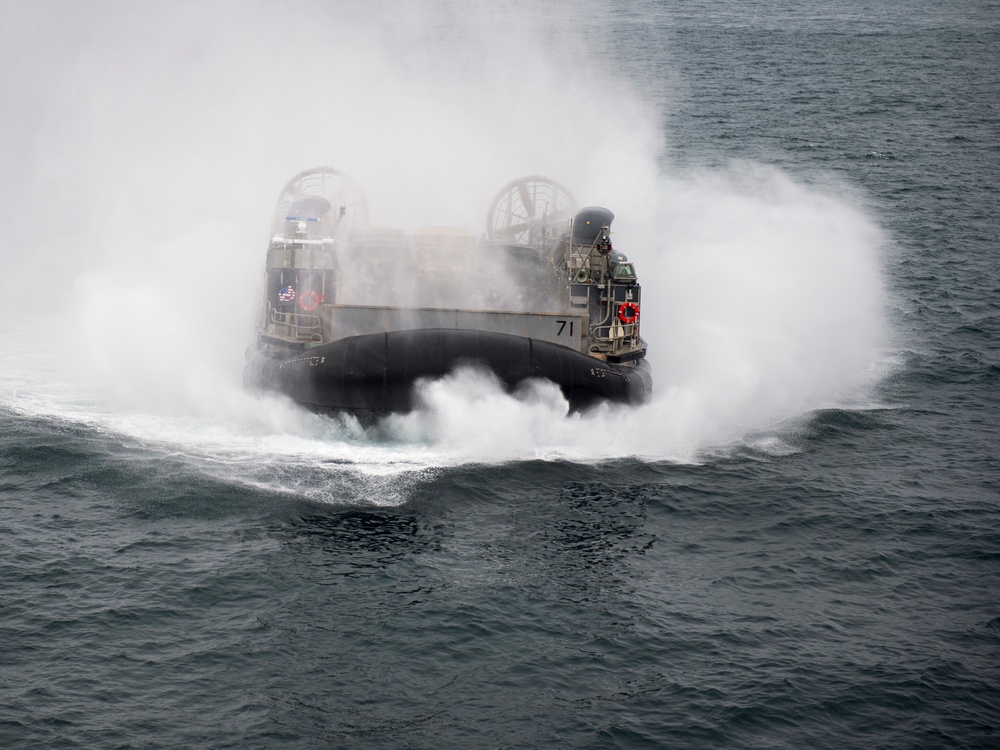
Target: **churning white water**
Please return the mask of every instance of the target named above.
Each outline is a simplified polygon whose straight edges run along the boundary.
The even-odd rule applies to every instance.
[[[709,449],[775,434],[816,408],[864,404],[878,378],[885,331],[879,230],[841,187],[808,185],[759,164],[678,175],[663,167],[669,153],[662,125],[642,95],[594,51],[599,28],[578,26],[579,15],[541,12],[521,3],[454,14],[448,3],[415,3],[402,9],[382,3],[284,4],[213,2],[143,7],[103,5],[99,11],[49,6],[23,10],[23,36],[4,31],[4,61],[21,60],[20,116],[4,126],[1,194],[12,212],[0,238],[5,264],[3,406],[89,424],[164,451],[183,452],[204,470],[271,486],[278,467],[309,467],[279,484],[301,494],[325,497],[324,480],[350,472],[379,477],[461,463],[560,458],[577,461],[626,457],[691,461]],[[602,407],[589,414],[569,414],[557,387],[536,382],[508,396],[485,374],[466,370],[421,387],[421,408],[364,431],[352,419],[333,420],[303,413],[282,399],[255,397],[241,389],[243,351],[250,342],[273,200],[289,176],[322,162],[344,170],[364,187],[375,223],[409,230],[426,224],[459,224],[481,234],[488,200],[510,178],[541,172],[569,186],[582,204],[606,205],[615,212],[615,246],[635,260],[643,289],[642,330],[654,369],[654,400],[640,408]]]

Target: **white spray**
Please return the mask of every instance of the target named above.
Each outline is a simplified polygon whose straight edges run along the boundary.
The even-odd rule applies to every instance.
[[[2,194],[15,217],[0,236],[0,251],[12,270],[0,284],[9,321],[36,303],[40,289],[53,296],[58,316],[46,323],[62,344],[79,343],[71,368],[103,392],[86,416],[151,439],[200,446],[207,456],[261,454],[279,461],[305,455],[319,464],[355,460],[375,468],[440,466],[458,462],[561,457],[581,461],[619,456],[693,460],[704,450],[772,430],[817,408],[854,403],[873,385],[884,334],[879,231],[844,195],[803,185],[774,170],[746,165],[721,173],[657,176],[663,141],[657,117],[627,82],[615,79],[576,34],[569,5],[535,10],[521,2],[472,11],[447,4],[318,3],[254,4],[219,1],[138,9],[127,3],[88,15],[49,6],[24,12],[25,38],[6,38],[5,61],[36,58],[36,87],[2,79],[6,94],[24,96],[29,119],[8,125]],[[542,172],[569,186],[584,204],[604,204],[616,211],[615,244],[635,261],[644,288],[643,329],[654,367],[655,399],[639,409],[604,407],[588,415],[571,415],[554,385],[540,383],[508,396],[481,373],[460,373],[422,389],[423,409],[387,420],[375,433],[301,414],[288,403],[249,396],[241,387],[242,352],[249,342],[273,201],[289,176],[322,162],[342,169],[364,185],[375,224],[409,229],[428,224],[459,224],[479,234],[492,193],[515,176]],[[34,331],[40,322],[37,313],[19,316]],[[623,442],[602,438],[612,432],[630,436]]]

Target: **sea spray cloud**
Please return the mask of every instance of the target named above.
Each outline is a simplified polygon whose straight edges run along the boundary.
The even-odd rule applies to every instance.
[[[874,224],[847,200],[798,183],[776,170],[745,167],[731,174],[699,175],[664,185],[661,218],[669,239],[664,251],[642,270],[662,281],[644,306],[660,325],[646,326],[657,371],[668,379],[675,399],[683,396],[704,442],[730,438],[815,409],[872,397],[868,389],[878,378],[873,364],[880,358],[885,332],[880,254],[883,236]]]
[[[25,185],[3,184],[31,225],[44,225],[57,240],[42,256],[21,257],[22,287],[54,289],[74,308],[58,325],[81,343],[81,362],[133,412],[195,415],[237,435],[256,429],[318,441],[393,440],[396,451],[436,452],[438,462],[546,457],[599,458],[629,455],[688,460],[704,449],[846,399],[873,382],[883,330],[879,231],[847,198],[794,181],[777,171],[749,166],[729,172],[657,176],[664,145],[660,123],[631,84],[610,74],[599,45],[583,43],[568,4],[535,8],[519,3],[470,9],[441,3],[386,4],[293,2],[288,4],[211,2],[144,7],[104,5],[85,14],[43,8],[52,38],[37,89],[25,87],[39,113],[27,159],[16,162]],[[639,409],[601,408],[588,415],[567,415],[560,396],[542,383],[532,392],[505,396],[485,379],[463,373],[425,387],[421,410],[370,435],[274,416],[289,405],[249,397],[241,388],[242,351],[249,341],[270,216],[277,190],[293,173],[324,162],[342,169],[364,184],[375,224],[409,230],[425,224],[458,224],[480,233],[487,203],[497,188],[520,174],[545,173],[568,185],[583,204],[604,204],[616,211],[615,244],[636,262],[644,289],[643,330],[654,366],[655,401]],[[593,434],[626,429],[630,441],[597,441]]]
[[[452,438],[461,435],[461,451],[484,460],[546,456],[607,458],[633,455],[683,461],[695,459],[700,451],[737,442],[748,435],[777,429],[811,410],[870,402],[886,335],[881,260],[882,233],[848,198],[798,183],[777,170],[744,164],[728,173],[699,174],[662,182],[649,236],[631,232],[640,276],[644,284],[643,329],[654,368],[654,399],[641,407],[603,407],[583,415],[562,416],[558,399],[533,404],[538,420],[524,420],[524,400],[483,383],[442,381],[424,392],[424,410],[403,421],[399,435],[420,434],[413,421],[424,420],[425,432],[443,447],[455,447]],[[629,441],[601,441],[594,436],[628,434]],[[511,442],[505,428],[514,426],[519,439]],[[465,429],[466,425],[490,425],[488,430]]]

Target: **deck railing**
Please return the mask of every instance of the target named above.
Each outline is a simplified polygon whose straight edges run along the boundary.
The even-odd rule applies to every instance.
[[[616,320],[609,324],[598,325],[591,327],[590,332],[591,340],[596,343],[606,346],[610,343],[610,354],[618,355],[636,348],[640,345],[637,323],[626,324]]]
[[[269,326],[271,334],[287,339],[297,341],[317,342],[322,341],[322,323],[319,316],[312,314],[293,312],[285,312],[277,310],[272,307],[269,316]]]

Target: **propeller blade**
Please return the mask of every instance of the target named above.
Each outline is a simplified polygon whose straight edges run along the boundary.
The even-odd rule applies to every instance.
[[[529,224],[523,223],[495,229],[494,232],[494,236],[506,237],[515,236],[529,229]]]
[[[518,183],[517,187],[521,202],[527,213],[527,218],[534,218],[535,214],[535,209],[534,200],[528,191],[527,187],[527,183],[522,181]]]

